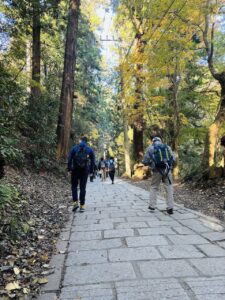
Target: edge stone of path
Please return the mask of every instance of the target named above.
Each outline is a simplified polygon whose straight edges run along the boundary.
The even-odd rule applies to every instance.
[[[57,300],[58,298],[57,296],[61,289],[61,285],[63,280],[64,275],[65,261],[67,257],[70,239],[72,232],[72,226],[74,219],[75,215],[71,212],[69,219],[65,226],[62,230],[57,242],[56,247],[56,254],[53,254],[52,258],[50,262],[50,266],[54,267],[54,273],[46,277],[49,279],[47,284],[41,288],[40,293],[37,297],[37,300]],[[185,207],[181,204],[177,204],[175,201],[175,207],[182,209],[193,214],[197,216],[201,219],[221,226],[221,230],[225,228],[225,222],[222,221],[214,217],[208,216],[202,213]],[[149,195],[149,191],[133,185],[125,180],[119,179],[128,187],[132,187],[132,190],[147,195]],[[146,198],[142,198],[140,194],[136,193],[135,196],[142,200],[143,202],[148,203],[148,201]],[[166,201],[162,196],[158,196],[158,200]],[[69,211],[73,211],[72,210],[72,207],[69,207]],[[174,214],[176,214],[176,209]]]
[[[65,263],[68,254],[68,250],[70,239],[70,237],[72,233],[72,226],[74,219],[74,215],[72,212],[72,207],[68,207],[69,213],[70,213],[68,222],[65,225],[62,229],[62,230],[58,238],[56,245],[56,252],[52,257],[49,264],[54,270],[54,273],[51,274],[47,276],[48,280],[48,283],[43,286],[40,290],[40,294],[39,295],[38,294],[36,299],[39,300],[56,300],[58,299],[57,295],[60,291],[64,273]]]

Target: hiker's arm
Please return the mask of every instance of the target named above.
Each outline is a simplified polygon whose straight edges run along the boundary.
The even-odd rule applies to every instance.
[[[151,163],[152,159],[151,148],[148,148],[144,156],[143,162],[144,164],[149,166]]]
[[[89,153],[90,157],[90,162],[91,160],[90,168],[90,172],[92,175],[94,171],[95,161],[95,155],[93,150],[91,148],[90,150],[90,155]]]
[[[68,171],[72,171],[72,164],[73,152],[74,148],[69,152],[68,161]]]
[[[172,163],[174,164],[176,162],[176,158],[170,146],[168,146],[168,149],[172,158]]]

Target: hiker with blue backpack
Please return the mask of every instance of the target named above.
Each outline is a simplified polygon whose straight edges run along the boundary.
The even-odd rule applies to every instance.
[[[68,162],[68,171],[71,172],[71,184],[72,188],[73,206],[73,211],[76,211],[79,207],[79,201],[80,203],[80,212],[85,212],[85,204],[86,188],[89,171],[92,176],[94,171],[95,161],[95,155],[93,150],[87,144],[87,137],[82,137],[79,144],[73,147],[69,153]],[[80,194],[78,198],[78,185],[79,183]]]
[[[115,162],[113,157],[110,157],[109,161],[108,162],[109,177],[110,177],[112,184],[114,184],[115,170]]]
[[[148,207],[150,211],[154,212],[157,202],[157,194],[161,181],[165,184],[166,188],[167,198],[166,197],[167,205],[167,214],[173,214],[174,201],[173,192],[172,171],[172,167],[175,160],[173,153],[171,149],[167,144],[163,144],[160,137],[154,137],[152,141],[152,145],[147,148],[144,158],[144,164],[149,165],[152,171],[152,178],[150,192],[150,202]]]

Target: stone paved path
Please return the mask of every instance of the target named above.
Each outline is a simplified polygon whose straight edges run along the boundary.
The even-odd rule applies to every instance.
[[[58,243],[58,248],[63,250],[54,257],[52,262],[56,267],[56,272],[49,278],[49,282],[43,290],[44,294],[38,299],[83,300],[158,300],[167,299],[176,300],[180,299],[211,300],[225,300],[225,233],[223,225],[217,220],[176,205],[174,215],[170,216],[162,210],[166,208],[164,200],[160,198],[158,202],[158,210],[153,213],[149,212],[147,208],[149,193],[120,180],[117,180],[114,186],[108,182],[102,183],[98,180],[92,184],[88,184],[87,203],[86,212],[82,214],[78,212],[71,217],[71,222],[64,230]]]

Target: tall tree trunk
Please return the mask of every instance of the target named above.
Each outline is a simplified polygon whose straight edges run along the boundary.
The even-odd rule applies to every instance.
[[[215,177],[215,153],[219,138],[219,133],[221,128],[225,122],[225,71],[219,72],[216,69],[214,63],[214,36],[216,23],[215,25],[215,20],[216,12],[214,16],[212,8],[216,4],[211,0],[206,0],[205,28],[203,34],[203,40],[205,45],[205,49],[207,54],[208,68],[214,78],[219,82],[221,89],[221,95],[220,102],[218,108],[217,114],[213,123],[209,128],[207,133],[204,152],[203,163],[203,167],[209,171],[209,177]]]
[[[126,115],[124,111],[123,116],[123,122],[124,140],[124,149],[125,167],[125,176],[131,177],[131,166],[130,151],[130,147],[128,133],[129,129],[128,120]]]
[[[170,132],[172,145],[171,143],[172,150],[176,153],[176,163],[174,167],[173,172],[174,179],[178,179],[179,175],[179,166],[178,145],[178,140],[180,132],[180,126],[181,126],[179,113],[178,98],[178,93],[180,82],[180,78],[178,69],[179,65],[179,61],[176,57],[176,63],[174,72],[175,73],[170,76],[169,77],[171,81],[170,91],[171,93],[171,98],[173,113],[172,117],[173,123]]]
[[[57,158],[63,158],[67,157],[69,149],[69,142],[71,130],[72,120],[73,105],[74,83],[74,75],[76,59],[76,47],[78,27],[78,22],[80,7],[80,0],[70,0],[70,4],[68,20],[66,41],[64,63],[64,68],[61,93],[58,123],[57,130]]]
[[[4,177],[4,171],[5,161],[2,155],[0,153],[0,179]]]
[[[30,81],[31,75],[31,42],[29,38],[30,37],[27,37],[26,44],[26,68],[25,70],[27,78],[27,91],[30,95],[31,91]]]
[[[140,161],[143,159],[144,153],[144,146],[143,142],[144,132],[144,126],[143,107],[143,103],[144,99],[143,94],[143,81],[144,83],[142,71],[143,73],[143,66],[141,63],[137,63],[135,70],[136,85],[135,94],[136,100],[135,107],[134,107],[136,111],[135,113],[133,127],[133,152],[134,160],[136,161]],[[141,57],[144,51],[145,42],[143,40],[142,42],[142,37],[143,33],[138,33],[136,36],[136,50],[139,56],[140,57]]]
[[[221,88],[221,97],[219,105],[217,114],[214,121],[209,128],[207,134],[206,138],[204,155],[203,162],[203,166],[204,168],[209,170],[209,177],[214,177],[215,175],[215,154],[219,139],[219,135],[221,127],[224,125],[225,121],[225,72],[221,73],[220,74],[220,78],[218,78]]]
[[[31,95],[34,97],[39,97],[40,95],[40,70],[41,50],[40,36],[41,32],[40,13],[40,5],[39,0],[33,0],[33,14],[32,35],[32,78],[31,91]]]

